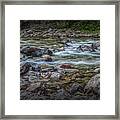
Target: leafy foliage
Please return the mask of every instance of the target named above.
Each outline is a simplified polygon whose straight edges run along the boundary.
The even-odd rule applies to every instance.
[[[20,24],[21,29],[29,28],[34,25],[37,24],[35,25],[39,28],[37,29],[41,28],[46,29],[50,28],[55,29],[67,29],[76,30],[86,33],[99,33],[100,31],[100,20],[22,20],[21,19]]]

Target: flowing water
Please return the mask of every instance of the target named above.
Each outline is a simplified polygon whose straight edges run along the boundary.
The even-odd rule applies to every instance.
[[[33,65],[36,70],[30,69],[28,73],[23,75],[21,75],[21,81],[20,79],[21,87],[20,86],[21,91],[20,98],[23,100],[77,100],[83,100],[96,99],[100,99],[99,90],[99,78],[97,79],[98,81],[98,85],[97,86],[96,82],[91,82],[96,84],[97,88],[95,86],[95,94],[92,92],[86,94],[85,91],[87,87],[86,87],[89,80],[93,79],[94,76],[97,75],[99,76],[100,60],[100,42],[99,40],[89,39],[84,40],[80,39],[70,39],[70,40],[66,42],[67,41],[61,43],[56,40],[52,40],[48,39],[49,40],[22,40],[21,43],[21,48],[29,46],[33,48],[38,48],[42,49],[49,48],[49,50],[53,51],[53,55],[49,55],[52,59],[52,61],[46,61],[43,57],[44,55],[36,57],[25,55],[21,54],[20,62],[21,60],[21,66],[25,63],[30,63],[30,65]],[[25,69],[23,66],[22,70],[25,72],[28,68],[27,69],[27,65]],[[93,45],[96,45],[95,49],[91,49]],[[51,70],[52,67],[52,72]]]
[[[82,51],[78,50],[78,48],[80,45],[89,46],[89,47],[93,44],[100,44],[98,40],[90,39],[83,40],[81,39],[76,39],[78,40],[71,39],[69,43],[68,41],[65,46],[64,44],[62,47],[63,48],[62,50],[58,50],[60,45],[55,41],[51,46],[50,44],[50,40],[46,41],[48,40],[39,41],[39,42],[36,40],[21,41],[21,46],[26,46],[28,45],[39,48],[41,47],[45,48],[43,47],[48,47],[50,48],[54,51],[52,57],[53,61],[51,62],[47,62],[43,60],[39,57],[31,58],[22,59],[21,62],[21,63],[24,62],[30,62],[38,64],[42,64],[55,65],[63,64],[68,63],[66,64],[81,65],[81,64],[88,65],[97,65],[95,64],[99,65],[100,63],[100,47],[99,45],[95,51],[88,51],[90,50]],[[57,47],[53,49],[52,49],[55,45]]]

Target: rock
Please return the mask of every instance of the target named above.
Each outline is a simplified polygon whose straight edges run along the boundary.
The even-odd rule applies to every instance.
[[[97,42],[94,44],[96,48],[100,47],[100,42]]]
[[[70,95],[70,94],[66,92],[62,87],[61,89],[57,90],[57,92],[54,97],[56,100],[60,100],[69,99]]]
[[[42,72],[42,76],[41,74],[42,78],[47,79],[49,79],[52,73],[53,72],[50,71],[46,72]]]
[[[25,55],[30,56],[36,51],[40,49],[36,48],[33,47],[28,46],[23,48],[19,51],[23,54],[27,54]]]
[[[78,50],[82,51],[80,52],[91,51],[91,47],[87,45],[81,44],[83,45],[81,45],[76,49]]]
[[[21,81],[24,75],[24,79],[26,77],[27,81],[31,81],[32,80],[33,81],[33,80],[39,80],[41,75],[41,67],[38,64],[27,62],[22,65],[22,64],[20,69]],[[25,76],[26,74],[27,76]],[[29,73],[28,72],[29,72]],[[27,73],[28,73],[28,74]]]
[[[20,94],[20,100],[23,100],[30,99],[31,95],[31,92],[22,91],[21,89]]]
[[[60,68],[68,69],[72,69],[74,67],[72,65],[68,64],[64,64],[60,65]]]
[[[42,72],[47,72],[52,71],[52,68],[46,68],[42,69]]]
[[[53,55],[53,51],[48,48],[44,48],[42,52],[43,52],[43,55],[48,55],[52,56]]]
[[[100,73],[100,68],[97,68],[93,71],[96,73]]]
[[[30,65],[32,66],[32,70],[36,72],[41,72],[42,70],[40,66],[41,65],[35,64]]]
[[[53,54],[52,50],[49,50],[48,48],[47,53],[47,54],[51,56],[52,54],[53,56]]]
[[[63,99],[64,98],[65,90],[64,89],[61,89],[57,90],[56,100],[57,99]]]
[[[95,44],[97,43],[92,43],[89,45],[83,45],[85,44],[80,45],[77,49],[77,51],[83,52],[87,51],[91,52],[95,52],[98,48],[100,46]]]
[[[57,72],[58,70],[58,69],[52,66],[53,67],[49,67],[42,69],[42,72],[49,72],[49,71],[53,72]]]
[[[45,54],[49,55],[53,55],[53,54],[52,50],[50,50],[47,48],[42,49],[44,48],[37,48],[28,46],[26,47],[21,48],[20,52],[23,54],[27,55],[28,56],[36,57],[40,57]]]
[[[41,84],[39,83],[32,83],[26,90],[31,92],[32,91],[33,91],[39,87],[40,87]]]
[[[78,91],[80,87],[81,87],[79,83],[73,83],[69,90],[70,94],[73,94]]]
[[[43,54],[41,49],[37,50],[31,53],[31,56],[36,57],[41,57]]]
[[[65,69],[61,68],[58,66],[57,68],[59,73],[63,74],[61,75],[68,74],[75,74],[79,72],[79,70],[77,69]]]
[[[58,48],[58,51],[64,51],[64,47],[60,47],[62,48]]]
[[[20,88],[21,92],[22,90],[26,90],[29,85],[30,84],[20,84]]]
[[[40,78],[42,69],[41,68],[37,63],[36,65],[32,66],[32,70],[34,71],[35,75],[37,78],[38,81]]]
[[[27,62],[23,64],[20,66],[20,76],[22,76],[29,72],[31,65],[31,64]]]
[[[100,74],[97,74],[91,78],[86,85],[84,89],[85,93],[93,92],[94,93],[98,95],[100,94]]]
[[[53,72],[50,77],[50,79],[55,80],[59,80],[61,75],[59,75],[61,74],[57,72]]]
[[[44,61],[48,62],[52,62],[52,57],[49,55],[44,55],[42,56],[44,59]]]
[[[82,45],[79,45],[81,46],[77,47],[77,51],[79,51],[84,52],[82,48]]]

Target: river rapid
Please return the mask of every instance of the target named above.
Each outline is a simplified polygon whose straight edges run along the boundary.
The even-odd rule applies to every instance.
[[[100,39],[90,38],[77,39],[73,38],[72,39],[68,38],[61,40],[47,38],[49,39],[31,39],[21,38],[20,45],[20,93],[20,99],[23,100],[79,100],[100,99],[99,88],[98,86],[99,82],[93,82],[91,83],[95,83],[92,87],[92,92],[89,83],[92,80],[99,80],[100,68]],[[95,89],[93,93],[93,88]]]

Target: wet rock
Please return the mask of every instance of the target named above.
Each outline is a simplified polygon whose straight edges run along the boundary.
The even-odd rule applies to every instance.
[[[96,42],[95,44],[94,42],[94,46],[96,47],[97,50],[100,46],[100,42]]]
[[[100,93],[100,74],[98,74],[94,76],[89,80],[84,89],[85,93],[90,93],[91,91],[94,95],[95,94],[99,95]]]
[[[89,45],[81,44],[77,49],[77,51],[83,52],[87,51],[90,52],[94,52],[99,49],[99,45],[96,44],[96,43],[92,43]]]
[[[49,56],[53,55],[53,54],[52,50],[47,49],[46,53],[44,54],[51,55]]]
[[[72,69],[74,67],[72,65],[68,64],[64,64],[60,65],[60,68],[68,69]]]
[[[36,57],[41,57],[43,54],[41,49],[37,50],[31,53],[31,56]]]
[[[44,55],[42,56],[44,60],[44,61],[48,62],[52,62],[52,57],[49,55]]]
[[[91,48],[93,52],[100,49],[99,46],[100,48],[100,42],[95,42],[97,43],[92,43],[91,46]]]
[[[48,48],[44,48],[43,50],[42,48],[42,55],[47,55],[52,56],[53,55],[53,51]]]
[[[39,48],[27,46],[22,48],[21,48],[20,52],[23,54],[27,55],[28,56],[37,57],[41,57],[41,56],[46,54],[52,56],[50,55],[54,55],[53,54],[52,50],[51,50],[47,48],[42,49],[44,48]]]
[[[91,51],[91,47],[87,45],[81,44],[83,45],[81,45],[76,49],[82,52],[89,51]]]
[[[58,51],[64,51],[65,50],[64,47],[60,47],[59,49],[58,47]]]
[[[25,46],[27,47],[23,47],[20,52],[23,54],[26,54],[27,56],[31,56],[32,54],[38,50],[40,49],[32,47],[28,46]]]
[[[37,72],[41,72],[42,70],[39,64],[32,64],[31,66],[33,71]]]

